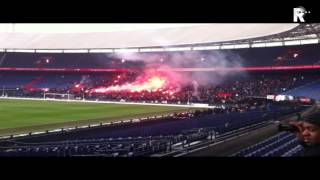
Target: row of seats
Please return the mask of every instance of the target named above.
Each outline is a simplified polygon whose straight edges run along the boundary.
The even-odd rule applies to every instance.
[[[170,124],[154,121],[159,124],[153,127],[149,123],[149,127],[143,127],[143,134],[147,128],[152,128],[148,132],[154,133],[148,136],[129,136],[122,138],[121,136],[113,137],[106,135],[113,132],[106,130],[103,136],[95,134],[94,129],[91,137],[88,137],[88,132],[84,133],[84,138],[75,134],[74,139],[70,138],[71,136],[65,140],[51,141],[45,138],[37,143],[36,138],[31,138],[34,142],[25,142],[22,140],[3,142],[1,145],[0,156],[85,156],[89,155],[104,156],[147,156],[152,154],[171,150],[173,144],[181,143],[183,144],[189,144],[193,142],[201,141],[209,139],[213,132],[221,135],[230,131],[261,122],[268,119],[261,118],[265,112],[257,111],[242,113],[235,113],[216,115],[206,115],[202,117],[194,117],[189,119],[177,120],[169,120]],[[286,148],[281,146],[282,141],[288,141],[293,137],[288,134],[280,134],[279,137],[270,140],[279,140],[272,143],[266,142],[256,145],[238,155],[251,156],[269,156],[276,155],[279,150]],[[167,135],[163,135],[155,134],[154,128],[162,131],[161,134],[164,134],[165,130],[164,125],[169,130]],[[130,127],[126,130],[132,131],[135,127]],[[293,141],[287,145],[293,146],[295,142]],[[56,133],[54,137],[60,137]],[[274,148],[280,147],[272,152]],[[176,126],[171,126],[175,122]]]
[[[166,136],[130,138],[114,139],[92,139],[84,140],[66,141],[47,143],[24,143],[14,142],[8,147],[0,147],[0,156],[86,156],[90,155],[101,156],[147,156],[159,152],[169,151],[172,145],[180,142],[185,143],[189,143],[205,139],[208,137],[208,133],[204,132],[200,129],[195,133],[186,133],[176,136]]]
[[[121,56],[117,57],[112,53],[28,53],[6,52],[1,52],[0,55],[3,59],[0,66],[5,67],[37,67],[60,68],[109,68],[130,66],[131,67],[136,66],[140,67],[144,65],[140,63],[146,60],[144,58],[154,59],[155,56],[160,58],[152,61],[159,63],[162,58],[162,60],[177,67],[194,65],[196,67],[204,67],[208,66],[208,61],[216,62],[216,58],[211,57],[221,57],[221,54],[228,54],[228,56],[224,57],[225,64],[237,64],[241,63],[244,66],[261,66],[284,65],[302,65],[318,63],[319,51],[319,44],[311,44],[311,45],[283,47],[252,48],[248,49],[215,50],[198,51],[190,52],[155,52],[141,53],[137,54],[138,60],[121,62],[122,58]],[[185,58],[187,62],[181,63],[175,63],[177,56]],[[239,58],[233,58],[235,57],[241,57]]]
[[[241,157],[280,157],[278,156],[287,157],[294,156],[298,154],[302,151],[302,147],[297,139],[294,134],[286,132],[281,132],[263,141],[246,148],[241,150],[238,152],[232,155],[232,156]]]

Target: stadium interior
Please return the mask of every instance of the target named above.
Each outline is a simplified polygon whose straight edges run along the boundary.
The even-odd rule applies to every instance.
[[[99,44],[99,38],[88,39],[94,35],[89,34],[83,41],[87,40],[94,44],[88,45],[79,39],[64,46],[54,43],[54,39],[68,34],[50,34],[46,37],[41,37],[28,44],[22,43],[37,35],[28,35],[21,40],[2,44],[0,55],[0,106],[7,107],[0,111],[0,123],[4,123],[0,130],[0,156],[13,157],[37,156],[70,157],[78,156],[129,157],[177,157],[190,156],[267,157],[288,157],[299,156],[303,148],[292,133],[279,131],[278,123],[298,118],[297,114],[305,116],[317,110],[320,97],[320,57],[319,44],[320,24],[298,24],[277,25],[269,24],[270,28],[254,26],[246,24],[241,25],[244,32],[248,26],[248,34],[228,32],[221,34],[222,25],[215,24],[202,26],[170,28],[149,32],[143,35],[161,37],[161,32],[166,31],[165,39],[178,34],[170,43],[156,41],[150,42],[142,38],[143,43],[136,40],[142,36],[144,31],[136,30],[128,40],[120,40],[112,45],[111,41],[117,41],[115,37],[132,32],[109,32],[101,35],[107,42]],[[79,108],[76,103],[85,105],[81,111],[88,109],[87,114],[95,112],[93,105],[119,105],[117,118],[102,116],[75,117],[71,108]],[[50,103],[58,103],[64,111],[54,111],[59,121],[45,122],[40,115],[50,116],[28,109],[18,121],[18,114],[15,110],[24,108],[34,103],[39,110],[50,111]],[[144,114],[139,115],[129,108],[145,109]],[[22,36],[8,32],[8,39]],[[106,107],[103,114],[110,114],[115,111]],[[74,40],[80,36],[75,33],[68,40]],[[156,107],[151,111],[142,105]],[[31,116],[37,120],[31,125]],[[195,39],[185,35],[198,35]],[[160,107],[177,109],[164,109],[160,112]],[[102,52],[104,48],[112,52]],[[58,117],[63,113],[67,117]],[[138,49],[131,53],[130,49]]]

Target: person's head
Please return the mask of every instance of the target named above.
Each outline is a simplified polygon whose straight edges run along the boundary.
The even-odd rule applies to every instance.
[[[316,145],[320,144],[320,127],[317,125],[304,121],[301,124],[303,128],[302,132],[301,133],[303,139],[305,143],[309,144],[310,145]]]
[[[315,113],[314,113],[309,116],[302,118],[301,121],[302,130],[301,134],[303,139],[307,144],[312,145],[316,145],[320,144],[320,111]]]

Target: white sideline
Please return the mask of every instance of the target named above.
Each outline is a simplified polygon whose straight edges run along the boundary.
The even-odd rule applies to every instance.
[[[123,102],[105,101],[97,101],[79,100],[70,100],[52,99],[35,98],[31,98],[13,97],[6,97],[0,96],[0,99],[8,99],[25,100],[29,100],[48,101],[56,101],[67,102],[71,102],[90,103],[94,103],[113,104],[125,104],[138,105],[142,105],[161,106],[167,106],[180,107],[199,108],[217,108],[217,106],[210,106],[207,104],[195,104],[185,105],[171,104],[167,104],[149,103],[143,103],[127,102]]]

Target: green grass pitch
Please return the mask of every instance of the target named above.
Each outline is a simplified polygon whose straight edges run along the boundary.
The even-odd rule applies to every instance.
[[[27,132],[39,130],[45,130],[49,128],[56,128],[80,125],[86,125],[92,123],[109,122],[113,121],[126,120],[133,118],[145,117],[166,114],[174,112],[179,112],[188,110],[188,108],[180,107],[159,106],[139,105],[109,104],[90,103],[82,102],[63,102],[43,101],[21,100],[14,100],[0,99],[0,135],[22,132]]]

